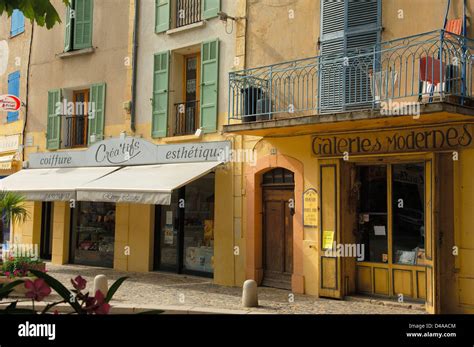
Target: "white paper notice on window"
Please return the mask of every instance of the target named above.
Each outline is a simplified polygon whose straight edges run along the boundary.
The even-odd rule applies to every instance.
[[[166,211],[166,225],[173,225],[173,212],[171,211]]]
[[[374,232],[376,236],[385,236],[386,234],[386,230],[385,226],[374,226]]]

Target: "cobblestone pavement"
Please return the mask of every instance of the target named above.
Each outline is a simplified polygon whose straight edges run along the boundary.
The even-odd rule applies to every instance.
[[[87,289],[91,289],[94,277],[99,274],[107,275],[110,287],[112,281],[122,276],[128,276],[129,278],[116,293],[111,305],[143,305],[160,307],[165,306],[186,306],[201,307],[209,309],[242,310],[241,301],[241,288],[226,287],[213,284],[211,279],[188,276],[154,272],[150,273],[141,273],[121,272],[110,269],[96,268],[74,265],[55,266],[47,263],[48,272],[71,289],[70,279],[80,274],[88,281]],[[259,307],[250,310],[256,313],[291,314],[423,314],[424,312],[419,309],[391,305],[385,305],[380,302],[376,303],[365,300],[347,300],[343,301],[318,298],[310,295],[294,295],[294,302],[290,302],[291,292],[284,290],[261,287],[259,291]]]

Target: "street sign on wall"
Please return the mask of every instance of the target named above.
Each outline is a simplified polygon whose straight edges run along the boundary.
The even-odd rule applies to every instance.
[[[7,95],[0,95],[0,111],[15,112],[19,110],[21,106],[21,100],[17,97],[13,95],[5,94]]]

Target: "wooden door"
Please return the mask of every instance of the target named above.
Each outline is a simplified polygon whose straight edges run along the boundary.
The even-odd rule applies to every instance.
[[[433,179],[436,166],[434,162],[435,158],[433,158],[426,161],[425,168],[425,255],[426,277],[426,300],[425,305],[428,313],[438,313],[439,309],[438,308],[439,301],[437,298],[437,268],[436,264],[437,242],[435,230],[436,230],[435,219],[435,211],[434,206],[439,204],[435,204],[435,199],[440,197],[435,197],[435,180]]]
[[[290,208],[290,201],[294,199],[294,194],[293,189],[264,189],[263,212],[263,224],[264,228],[263,239],[263,260],[264,270],[263,285],[266,286],[285,289],[291,289],[291,277],[293,270],[293,229],[292,212]]]

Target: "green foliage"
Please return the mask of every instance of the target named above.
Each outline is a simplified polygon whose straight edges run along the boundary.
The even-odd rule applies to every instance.
[[[24,283],[24,281],[22,280],[17,280],[10,283],[2,285],[0,285],[0,300],[1,300],[7,297],[12,292],[15,287],[19,285]]]
[[[24,277],[29,275],[29,270],[37,265],[44,263],[39,259],[28,257],[10,257],[3,262],[2,266],[2,270],[4,275],[11,278],[16,277]]]
[[[40,26],[45,26],[49,29],[53,27],[57,23],[61,22],[60,18],[56,10],[51,3],[50,0],[0,0],[0,15],[2,15],[5,11],[10,17],[14,9],[18,9],[23,12],[24,16],[32,21],[35,21]],[[69,5],[69,0],[63,0],[63,2],[66,6]]]
[[[29,217],[28,211],[25,207],[25,199],[22,195],[12,192],[0,191],[0,210],[4,215],[5,222],[10,223],[12,220],[14,223],[25,222]]]

